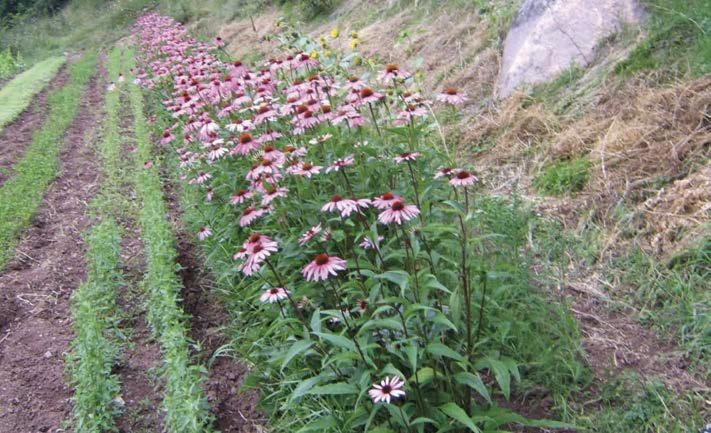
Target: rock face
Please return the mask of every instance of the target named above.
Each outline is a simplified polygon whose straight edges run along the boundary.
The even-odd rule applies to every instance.
[[[601,39],[620,30],[623,23],[634,23],[642,19],[644,12],[636,0],[525,0],[506,38],[501,70],[496,90],[497,97],[506,97],[516,88],[526,84],[537,84],[550,80],[575,64],[582,67],[587,66],[593,60],[596,46]]]

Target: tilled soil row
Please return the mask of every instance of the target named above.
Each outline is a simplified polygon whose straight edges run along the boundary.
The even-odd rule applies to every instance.
[[[154,339],[146,319],[144,306],[145,298],[138,289],[146,269],[146,260],[140,230],[134,218],[128,218],[121,222],[125,227],[121,248],[122,260],[127,283],[119,298],[119,304],[125,313],[124,329],[128,332],[129,341],[123,352],[121,362],[116,371],[121,383],[121,395],[124,402],[123,413],[117,418],[117,425],[120,433],[139,432],[139,431],[154,432],[162,431],[162,382],[159,378],[157,370],[162,364],[161,349]],[[132,167],[130,147],[134,142],[129,140],[132,136],[133,117],[129,108],[127,98],[122,98],[122,114],[119,120],[122,139],[123,167]],[[136,197],[130,182],[123,185],[124,197]]]
[[[51,92],[64,86],[69,81],[69,75],[68,68],[65,64],[47,86],[38,94],[34,98],[28,109],[27,109],[11,124],[6,126],[0,133],[0,186],[11,176],[13,165],[21,158],[25,151],[32,141],[34,133],[40,129],[46,116],[47,108],[47,95]]]
[[[92,224],[86,213],[87,203],[98,190],[99,170],[95,154],[84,140],[86,132],[96,125],[102,104],[103,74],[99,73],[89,82],[77,115],[65,136],[64,146],[60,153],[61,169],[59,176],[47,191],[34,223],[27,231],[19,243],[16,256],[0,277],[0,366],[0,431],[28,433],[41,432],[56,432],[67,417],[71,408],[71,390],[64,382],[65,365],[63,359],[72,338],[70,296],[73,291],[86,277],[85,249],[81,234]]]
[[[173,228],[178,240],[178,261],[181,267],[180,276],[183,282],[183,305],[186,312],[190,315],[191,337],[199,343],[201,362],[208,367],[208,378],[205,384],[205,391],[213,412],[216,418],[216,425],[222,433],[260,433],[265,431],[263,425],[266,420],[257,408],[259,400],[258,392],[254,389],[244,392],[239,390],[243,381],[249,373],[249,367],[238,359],[226,356],[218,356],[209,363],[218,349],[228,342],[224,332],[229,323],[229,315],[219,300],[215,299],[210,290],[213,285],[208,275],[201,271],[202,263],[189,233],[185,231],[180,219],[181,215],[178,196],[172,185],[166,182],[164,188]]]

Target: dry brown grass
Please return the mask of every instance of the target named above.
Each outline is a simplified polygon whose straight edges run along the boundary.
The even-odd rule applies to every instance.
[[[494,180],[504,164],[519,164],[524,160],[533,163],[517,184],[530,186],[530,180],[544,163],[586,155],[592,163],[591,180],[580,195],[565,199],[573,202],[579,216],[588,212],[594,207],[596,216],[603,225],[611,229],[613,242],[619,236],[614,209],[623,202],[641,219],[640,233],[650,253],[665,254],[677,249],[675,245],[686,244],[685,238],[697,236],[710,220],[710,173],[707,162],[711,152],[711,77],[663,87],[641,80],[628,82],[621,89],[611,88],[598,104],[577,119],[566,122],[553,114],[542,104],[526,105],[527,99],[519,94],[502,103],[501,107],[478,117],[473,138],[494,137],[496,146],[478,162],[482,167],[497,167],[490,171]],[[499,177],[498,182],[511,184],[505,169],[506,177]]]

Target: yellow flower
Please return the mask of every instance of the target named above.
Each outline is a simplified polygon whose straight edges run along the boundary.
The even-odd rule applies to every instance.
[[[351,32],[350,37],[353,39],[358,39],[358,33],[356,31],[352,31],[354,32]]]
[[[327,57],[331,57],[333,53],[329,50],[327,48],[324,52],[324,56]]]
[[[350,48],[355,49],[360,43],[360,41],[359,40],[354,38],[355,39],[351,39],[349,44]]]
[[[316,50],[312,50],[310,53],[310,57],[313,59],[317,59],[319,55],[317,51]]]
[[[338,28],[337,27],[333,27],[330,32],[330,36],[334,39],[338,38],[340,33]]]

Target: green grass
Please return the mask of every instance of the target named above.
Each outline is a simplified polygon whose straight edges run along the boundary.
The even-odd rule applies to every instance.
[[[143,164],[153,158],[149,131],[144,115],[142,90],[136,86],[130,86],[130,97],[134,119],[134,129],[137,141],[135,184],[136,192],[142,203],[142,207],[139,213],[139,222],[147,260],[147,271],[142,285],[147,292],[147,319],[161,348],[164,362],[163,373],[166,382],[164,391],[163,406],[165,410],[164,422],[166,430],[175,433],[205,433],[211,431],[212,416],[201,386],[205,378],[202,365],[191,363],[191,345],[188,335],[187,317],[180,306],[182,283],[177,273],[177,261],[176,240],[170,224],[166,218],[168,211],[163,195],[162,185],[156,165],[146,168]]]
[[[616,66],[616,72],[624,76],[629,76],[638,72],[659,69],[683,75],[700,76],[711,73],[711,0],[645,0],[643,2],[650,14],[650,19],[645,40],[623,61]]]
[[[556,162],[545,167],[539,175],[534,180],[534,186],[541,192],[554,195],[562,195],[568,193],[573,193],[581,191],[585,187],[590,175],[590,163],[585,157],[580,157],[575,159]]]
[[[711,380],[711,293],[708,288],[708,283],[711,278],[711,238],[706,238],[696,246],[668,264],[660,263],[639,249],[634,249],[614,263],[610,273],[619,280],[621,294],[640,310],[639,321],[654,328],[663,336],[678,343],[691,361],[691,369],[698,376]]]
[[[586,403],[592,407],[574,414],[575,423],[586,431],[596,433],[698,433],[708,419],[703,417],[709,415],[701,392],[695,392],[690,389],[680,393],[667,387],[661,382],[642,377],[634,373],[624,373],[607,377],[600,389],[593,394],[587,395],[589,399]]]
[[[120,269],[120,254],[121,230],[114,219],[108,218],[93,227],[86,238],[88,249],[87,255],[88,273],[87,281],[76,290],[72,297],[72,314],[75,335],[68,361],[70,381],[74,388],[72,419],[73,431],[80,433],[101,433],[116,430],[114,418],[121,408],[115,401],[120,392],[120,382],[113,370],[120,354],[121,341],[118,329],[117,292],[122,283],[123,279]]]
[[[65,57],[51,57],[37,64],[30,69],[18,75],[4,86],[0,91],[0,101],[2,101],[2,105],[0,105],[0,131],[28,107],[34,96],[42,90],[51,80],[57,73],[65,61]]]
[[[14,248],[21,233],[31,222],[32,218],[43,199],[44,192],[57,175],[59,168],[59,154],[63,141],[64,133],[76,115],[87,83],[95,71],[96,56],[88,55],[83,59],[70,67],[70,80],[64,87],[48,95],[48,110],[41,129],[34,134],[32,142],[19,162],[14,167],[14,176],[6,181],[0,188],[0,270],[4,267],[14,254]]]

